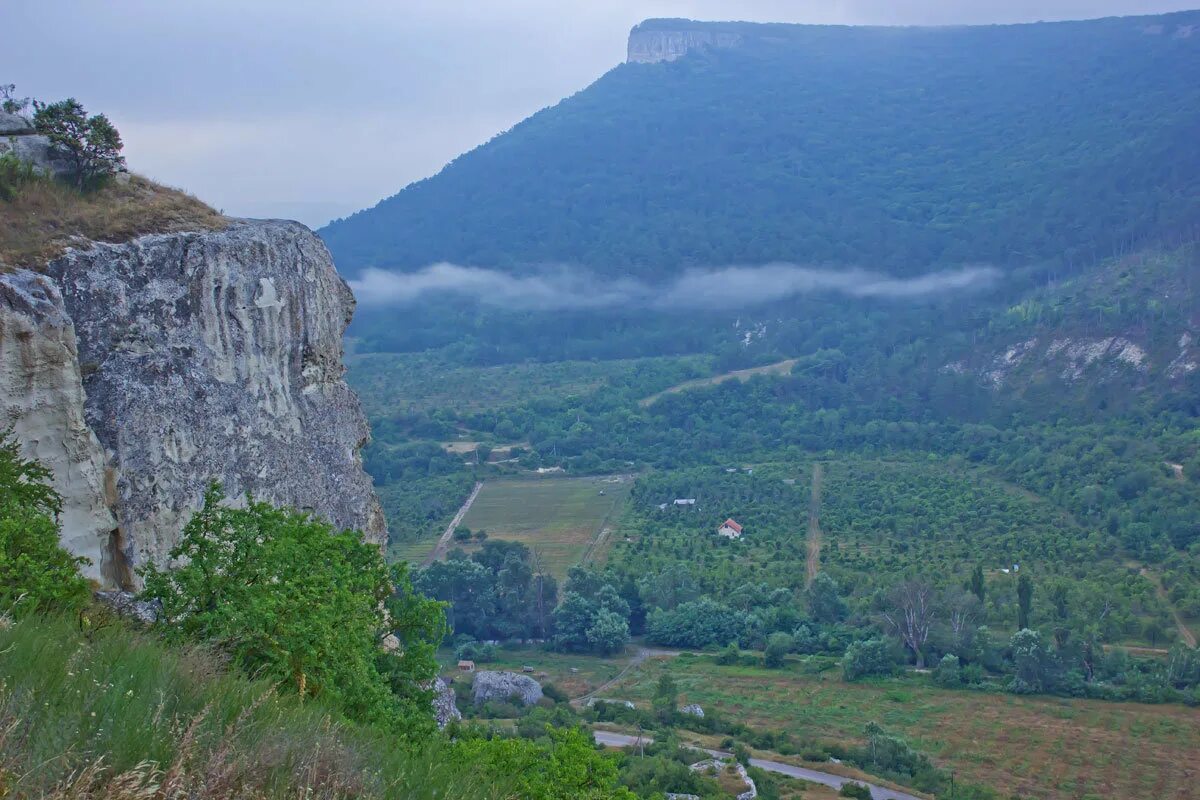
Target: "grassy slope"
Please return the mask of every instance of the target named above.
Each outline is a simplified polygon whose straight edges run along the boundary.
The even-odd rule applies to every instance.
[[[37,180],[21,187],[12,201],[0,201],[0,268],[26,267],[36,269],[61,253],[79,236],[95,241],[122,242],[146,234],[223,228],[227,221],[221,214],[184,192],[162,186],[139,176],[133,176],[127,184],[112,182],[100,190],[82,195],[73,189],[47,180]]]
[[[290,797],[433,798],[437,797],[486,798],[504,795],[500,787],[487,787],[448,764],[436,743],[427,752],[409,753],[384,734],[341,722],[318,702],[301,703],[276,696],[269,685],[225,674],[216,655],[199,650],[168,650],[152,639],[112,623],[90,626],[84,636],[74,620],[32,618],[0,625],[0,798],[131,799],[135,797],[276,798]],[[146,795],[137,795],[131,787],[149,787]]]

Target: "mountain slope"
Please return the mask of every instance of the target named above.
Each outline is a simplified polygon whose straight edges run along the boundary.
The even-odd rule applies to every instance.
[[[353,273],[369,265],[409,270],[439,260],[507,268],[554,263],[582,264],[604,272],[657,277],[684,266],[781,261],[854,264],[910,275],[937,266],[979,261],[1013,266],[1058,259],[1090,261],[1142,241],[1192,230],[1200,216],[1200,199],[1193,190],[1200,164],[1192,139],[1200,126],[1200,11],[1169,15],[1030,25],[940,28],[888,28],[651,22],[634,30],[686,28],[707,32],[727,46],[695,48],[672,62],[619,65],[587,89],[456,160],[437,175],[321,231],[342,269]]]

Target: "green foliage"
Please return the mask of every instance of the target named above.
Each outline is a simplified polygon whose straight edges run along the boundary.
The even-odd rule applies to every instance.
[[[945,654],[934,670],[933,677],[936,684],[945,688],[956,688],[962,684],[959,658],[952,654]]]
[[[696,601],[685,603],[673,610],[656,609],[648,613],[646,631],[648,640],[656,644],[679,647],[700,648],[740,641],[746,630],[746,615],[707,597]]]
[[[866,785],[854,782],[844,783],[838,793],[839,797],[855,798],[858,800],[871,800],[872,796],[871,791]]]
[[[110,798],[153,797],[167,770],[175,769],[175,793],[214,800],[354,797],[363,800],[430,800],[452,797],[464,800],[492,800],[510,795],[512,778],[495,775],[486,778],[460,766],[447,741],[438,737],[419,743],[399,743],[394,730],[347,722],[341,709],[319,697],[301,698],[276,692],[272,680],[248,678],[225,670],[220,656],[203,647],[177,647],[114,622],[82,631],[75,616],[33,615],[0,628],[0,770],[7,798],[71,797]]]
[[[791,650],[794,644],[791,636],[782,632],[776,632],[768,636],[764,653],[764,665],[769,668],[779,668],[784,666],[786,656]]]
[[[888,676],[894,674],[897,668],[896,660],[891,645],[886,640],[877,638],[850,643],[841,661],[844,680],[851,681],[870,676]]]
[[[45,179],[36,171],[31,163],[20,159],[11,153],[0,154],[0,201],[11,201],[16,197],[22,187]]]
[[[516,780],[512,796],[528,800],[633,800],[636,796],[618,784],[618,767],[614,758],[599,752],[594,748],[589,734],[577,728],[547,729],[549,743],[545,746],[523,739],[473,737],[462,740],[455,746],[455,762],[460,768],[500,781]]]
[[[86,560],[72,556],[59,545],[59,527],[56,520],[62,506],[61,498],[50,485],[51,473],[39,463],[22,457],[19,445],[10,431],[0,434],[0,612],[14,611],[19,614],[52,610],[78,610],[89,598],[88,585],[77,570]]]
[[[1018,608],[1018,617],[1017,626],[1020,631],[1029,627],[1030,610],[1032,606],[1033,586],[1032,580],[1027,573],[1021,573],[1018,578],[1017,586]]]
[[[552,615],[558,598],[557,584],[552,576],[535,570],[532,555],[526,546],[518,542],[488,539],[469,558],[461,551],[452,552],[446,560],[436,562],[414,574],[414,585],[422,594],[447,603],[447,617],[452,631],[481,639],[547,638],[553,627]]]
[[[192,517],[169,557],[180,566],[167,572],[150,565],[145,572],[145,596],[159,598],[163,605],[163,622],[174,636],[215,643],[228,651],[238,666],[303,696],[322,696],[342,709],[349,717],[391,726],[400,735],[418,735],[431,729],[430,694],[418,687],[436,675],[433,649],[441,639],[444,624],[439,604],[412,594],[403,567],[390,575],[377,549],[350,532],[337,533],[328,524],[304,514],[248,499],[246,508],[227,507],[220,486],[213,485],[205,494],[203,508]],[[379,653],[380,638],[393,627],[402,645],[400,655]]]
[[[72,97],[62,101],[49,104],[34,102],[35,111],[33,121],[38,131],[48,136],[52,145],[64,152],[73,164],[77,187],[81,189],[113,174],[124,166],[124,157],[120,155],[123,143],[117,130],[104,114],[87,115],[82,105]]]

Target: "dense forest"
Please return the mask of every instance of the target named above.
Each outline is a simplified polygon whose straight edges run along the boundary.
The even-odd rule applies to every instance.
[[[739,48],[699,51],[672,63],[621,65],[584,90],[452,162],[441,173],[321,231],[340,268],[353,275],[366,266],[411,270],[439,261],[506,269],[565,263],[589,267],[608,277],[634,273],[654,279],[683,268],[772,262],[853,265],[915,275],[935,265],[978,263],[1017,266],[1044,261],[1085,262],[1163,235],[1194,230],[1200,209],[1193,187],[1200,157],[1191,143],[1200,122],[1200,63],[1197,40],[1174,32],[1200,20],[1196,11],[1169,15],[1048,24],[924,29],[781,26]]]

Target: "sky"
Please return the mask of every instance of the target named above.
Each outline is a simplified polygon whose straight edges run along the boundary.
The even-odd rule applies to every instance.
[[[624,60],[627,32],[637,22],[650,17],[849,24],[982,24],[1168,12],[1200,5],[1200,0],[846,0],[655,0],[51,0],[0,0],[0,19],[6,32],[0,84],[17,83],[18,93],[50,101],[73,95],[92,112],[105,111],[122,133],[131,170],[189,191],[226,213],[242,216],[296,218],[312,227],[374,204],[545,107],[581,89]]]

